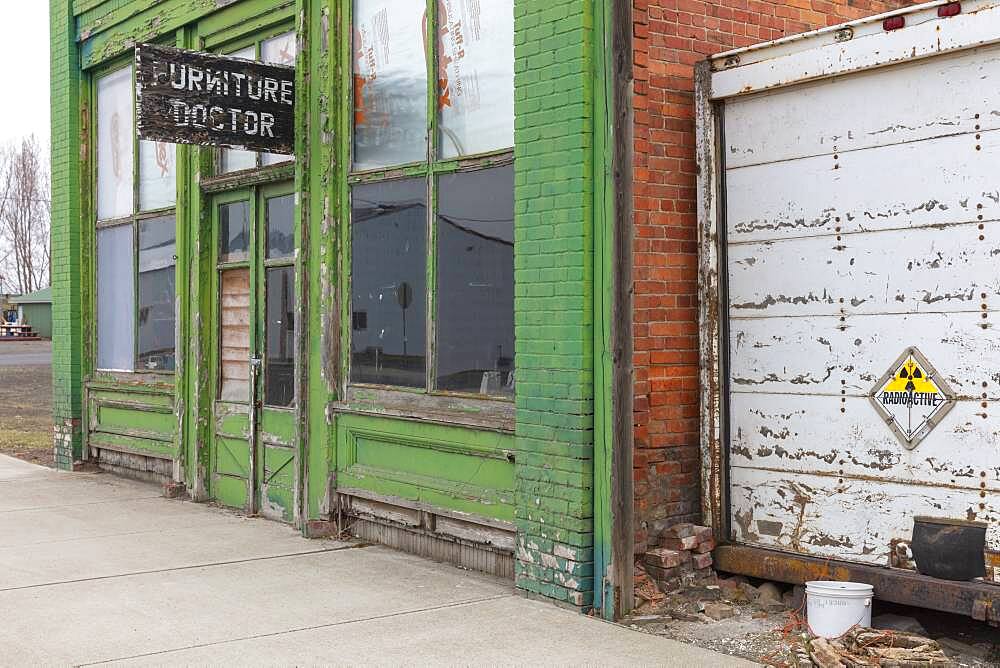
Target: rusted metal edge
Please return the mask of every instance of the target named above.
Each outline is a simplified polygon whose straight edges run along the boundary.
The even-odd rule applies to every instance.
[[[741,545],[725,545],[717,548],[714,553],[715,567],[719,570],[763,579],[795,584],[816,580],[851,581],[872,584],[876,598],[884,601],[964,615],[995,626],[1000,625],[1000,586],[983,582],[956,582],[929,577],[915,572],[786,553],[779,551]]]

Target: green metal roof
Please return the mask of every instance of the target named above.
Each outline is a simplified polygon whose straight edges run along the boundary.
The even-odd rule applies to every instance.
[[[16,304],[47,303],[52,303],[52,291],[51,286],[43,289],[30,293],[24,295],[11,297],[9,302]]]

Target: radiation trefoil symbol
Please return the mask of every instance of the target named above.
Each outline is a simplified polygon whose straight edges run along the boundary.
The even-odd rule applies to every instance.
[[[911,347],[904,352],[874,387],[870,396],[872,403],[907,449],[914,449],[943,418],[954,404],[954,394],[927,359],[915,348]]]

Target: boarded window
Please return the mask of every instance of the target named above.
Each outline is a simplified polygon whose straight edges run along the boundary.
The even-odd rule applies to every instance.
[[[271,406],[286,407],[294,405],[294,386],[295,339],[294,318],[294,267],[289,266],[266,269],[266,320],[265,403]]]
[[[176,294],[175,269],[176,261],[175,218],[171,215],[158,218],[141,220],[138,226],[138,368],[150,370],[175,370],[175,300]]]
[[[135,332],[133,234],[131,224],[99,229],[97,235],[97,368],[107,370],[133,371],[135,361],[134,346]]]
[[[240,268],[220,272],[221,361],[219,398],[223,401],[245,403],[249,402],[250,314],[250,273],[248,268]]]
[[[294,230],[294,196],[287,195],[268,199],[266,207],[267,224],[267,259],[289,258],[294,256],[295,249]]]
[[[176,201],[176,145],[144,140],[139,142],[139,187],[140,209],[144,211],[172,208]]]
[[[356,382],[418,387],[425,387],[426,309],[426,239],[427,219],[426,184],[423,179],[408,179],[354,187],[352,194],[352,309],[354,313],[364,313],[366,328],[355,330],[352,337],[351,380]]]
[[[514,143],[514,14],[512,0],[450,0],[439,4],[438,28],[438,107],[440,115],[440,154],[442,158],[452,158],[512,147]]]
[[[354,0],[354,169],[362,170],[425,160],[427,155],[427,61],[424,46],[424,3],[411,0]]]
[[[514,176],[512,165],[486,170],[439,176],[437,227],[437,388],[446,390],[513,397],[514,347]]]
[[[127,67],[99,79],[97,85],[97,210],[99,221],[130,216],[133,212],[133,135],[133,104],[132,67]]]

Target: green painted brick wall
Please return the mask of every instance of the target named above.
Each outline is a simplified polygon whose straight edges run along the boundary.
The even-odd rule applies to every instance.
[[[81,175],[78,137],[80,128],[79,61],[74,38],[72,0],[50,0],[51,76],[50,84],[51,104],[51,188],[52,208],[51,235],[53,303],[53,334],[54,448],[57,467],[71,469],[73,460],[80,458],[81,438],[80,426],[81,402],[82,302],[81,298],[80,201],[78,196]]]
[[[593,605],[594,584],[593,511],[594,396],[593,391],[593,173],[594,25],[592,0],[516,0],[515,5],[515,230],[515,310],[517,375],[516,418],[516,522],[518,529],[516,584],[520,589],[583,608]]]

